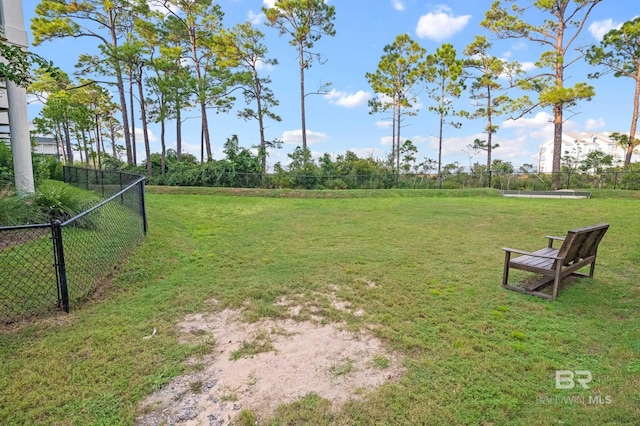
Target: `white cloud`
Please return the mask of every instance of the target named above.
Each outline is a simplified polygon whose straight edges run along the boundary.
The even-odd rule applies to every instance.
[[[347,150],[350,151],[357,155],[359,158],[363,158],[365,159],[369,158],[378,159],[385,158],[387,154],[386,152],[380,149],[376,148],[352,148]]]
[[[361,90],[353,94],[350,94],[333,89],[329,93],[323,96],[327,99],[333,104],[341,106],[348,108],[354,108],[366,104],[372,97],[371,93],[365,92]]]
[[[538,112],[533,118],[527,118],[523,117],[516,120],[510,119],[505,120],[502,124],[502,127],[506,129],[514,129],[519,134],[527,133],[530,138],[539,139],[546,139],[553,136],[553,116],[546,112]]]
[[[385,136],[380,139],[380,144],[384,146],[392,146],[393,141],[393,137],[391,136]]]
[[[256,26],[261,24],[264,20],[266,16],[262,13],[257,13],[252,10],[248,10],[250,11],[247,14],[247,19],[251,24]]]
[[[496,148],[494,148],[492,156],[495,159],[499,159],[513,162],[516,166],[528,163],[536,165],[536,155],[527,150],[527,144],[531,141],[528,137],[524,135],[514,138],[504,138],[496,137],[492,142],[500,145]],[[473,158],[482,164],[486,164],[486,153],[481,153],[479,158]],[[486,135],[483,136],[486,140]]]
[[[525,61],[520,63],[521,66],[523,71],[527,72],[537,68],[534,62],[529,61]]]
[[[513,129],[518,136],[525,135],[528,137],[529,141],[534,140],[539,140],[541,143],[548,139],[553,137],[554,128],[553,121],[553,116],[547,112],[538,112],[533,118],[520,118],[516,120],[508,119],[503,122],[501,127],[507,129]],[[563,125],[563,131],[576,131],[581,128],[577,122],[570,120],[566,120]]]
[[[426,38],[438,41],[443,40],[453,35],[463,29],[467,24],[472,15],[467,15],[455,17],[452,13],[451,8],[440,4],[434,11],[421,16],[419,19],[416,32],[419,38]]]
[[[147,0],[147,3],[152,11],[155,11],[160,12],[165,15],[169,14],[170,12],[177,13],[180,11],[179,7],[175,5],[171,4],[168,5],[168,8],[158,0]]]
[[[433,137],[431,136],[426,136],[416,135],[410,138],[409,139],[417,146],[423,144],[425,144],[431,141]]]
[[[605,123],[604,119],[600,117],[601,118],[595,119],[590,119],[586,120],[584,127],[586,131],[588,131],[600,129],[604,128],[606,124]]]
[[[183,141],[181,146],[182,148],[182,152],[191,154],[195,156],[195,157],[199,159],[201,151],[200,150],[200,145],[188,144]],[[176,149],[176,147],[174,144],[173,148]]]
[[[393,122],[390,120],[380,120],[375,123],[375,127],[377,128],[384,129],[389,128],[393,126]]]
[[[136,144],[144,144],[144,140],[143,129],[141,128],[137,128],[136,126],[135,130]],[[153,133],[149,128],[147,131],[148,132],[149,142],[156,142],[159,140]]]
[[[518,41],[512,44],[512,49],[517,51],[526,49],[528,45],[528,44],[523,41]]]
[[[612,19],[605,19],[605,20],[593,22],[588,28],[588,29],[592,36],[598,40],[602,40],[605,34],[611,30],[620,28],[623,24],[614,23]]]
[[[472,136],[452,137],[447,137],[443,138],[442,147],[442,156],[453,156],[462,155],[468,157],[463,151],[469,151],[467,145],[472,144],[475,139],[481,137],[481,135],[470,135]],[[429,136],[424,138],[424,142],[427,142],[430,150],[423,155],[426,157],[437,159],[439,140],[436,136]],[[467,164],[461,164],[466,166]]]
[[[391,0],[391,3],[394,9],[398,11],[404,11],[405,9],[405,5],[404,5],[402,0]]]
[[[257,70],[261,70],[266,69],[264,70],[270,71],[274,70],[276,67],[275,65],[269,64],[264,64],[266,63],[262,60],[260,60],[256,62],[256,68]]]
[[[277,0],[263,0],[263,3],[266,8],[273,8]]]
[[[281,139],[283,143],[288,144],[302,146],[302,129],[297,130],[291,130],[283,132]],[[321,142],[329,137],[325,134],[320,132],[315,132],[308,130],[306,132],[307,140],[307,144],[310,145]]]

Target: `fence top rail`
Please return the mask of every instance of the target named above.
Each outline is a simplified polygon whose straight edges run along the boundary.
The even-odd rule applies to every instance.
[[[113,195],[79,214],[67,220],[61,224],[62,227],[66,226],[81,218],[99,208],[126,192],[131,188],[146,180],[145,176],[133,175],[131,176],[137,176],[137,179],[129,184]]]
[[[95,173],[99,172],[104,175],[107,174],[125,176],[132,179],[136,179],[140,177],[140,175],[123,171],[115,170],[98,169],[78,167],[76,166],[66,166],[66,165],[62,167],[68,170],[77,170],[86,172]]]
[[[18,230],[26,229],[43,228],[52,226],[48,223],[41,223],[39,224],[18,225],[12,226],[0,226],[0,232],[3,231],[7,231]]]

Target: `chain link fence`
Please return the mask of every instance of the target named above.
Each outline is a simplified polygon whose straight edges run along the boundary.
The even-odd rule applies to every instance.
[[[43,314],[61,309],[66,312],[93,293],[104,279],[105,281],[130,250],[138,244],[147,232],[147,224],[144,197],[145,177],[117,172],[89,170],[65,166],[64,175],[66,183],[97,192],[103,196],[103,201],[80,214],[64,222],[56,221],[46,224],[0,227],[0,321],[6,324],[31,316]]]
[[[251,188],[323,189],[387,189],[392,188],[415,189],[463,189],[489,187],[504,190],[518,190],[541,191],[564,189],[621,189],[636,190],[640,189],[640,172],[624,171],[606,171],[598,173],[590,172],[566,171],[555,173],[484,171],[479,172],[471,171],[467,168],[444,169],[440,177],[434,173],[394,173],[350,174],[336,175],[324,174],[320,171],[314,174],[292,171],[270,174],[236,173],[217,173],[207,170],[178,170],[170,172],[163,176],[156,176],[151,179],[151,184],[175,186],[197,186]],[[81,179],[90,180],[92,176],[80,176]]]

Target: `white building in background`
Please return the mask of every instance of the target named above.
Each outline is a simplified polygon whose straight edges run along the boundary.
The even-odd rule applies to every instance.
[[[608,155],[612,155],[614,164],[623,164],[627,149],[623,147],[609,137],[610,133],[582,132],[563,132],[562,137],[562,152],[561,157],[567,153],[579,162],[586,158],[589,153],[598,150]],[[553,162],[554,140],[551,138],[538,146],[537,169],[539,173],[551,173]],[[636,162],[640,160],[640,147],[635,148],[631,161]]]
[[[32,147],[32,152],[36,154],[41,154],[51,156],[55,156],[59,161],[61,158],[62,152],[55,138],[46,136],[33,136],[32,139],[33,146]]]

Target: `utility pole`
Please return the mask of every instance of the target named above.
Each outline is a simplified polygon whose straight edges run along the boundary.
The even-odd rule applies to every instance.
[[[7,112],[9,131],[14,167],[15,184],[18,195],[22,196],[33,194],[35,190],[34,184],[29,127],[27,111],[26,89],[10,81],[6,81],[6,103],[0,102],[0,113]],[[28,46],[28,40],[24,25],[24,18],[22,8],[22,0],[0,0],[0,37],[5,43],[19,46],[25,50]]]

